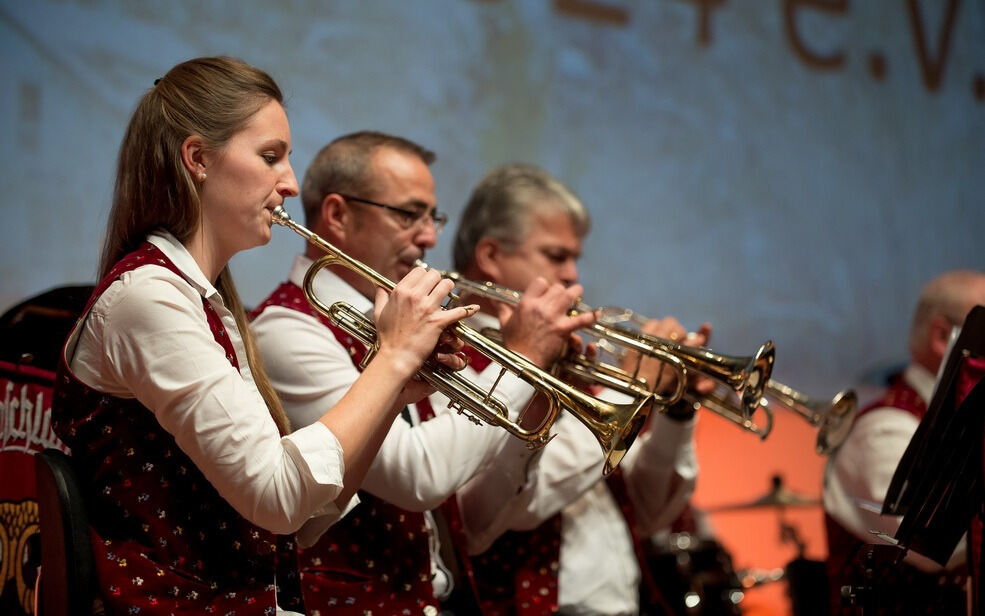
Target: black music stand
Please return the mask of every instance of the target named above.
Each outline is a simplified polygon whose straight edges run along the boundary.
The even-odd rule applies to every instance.
[[[985,307],[977,306],[968,314],[959,336],[948,356],[926,415],[922,420],[896,470],[883,505],[882,514],[904,515],[895,537],[903,552],[912,549],[944,566],[975,515],[981,512],[983,503],[983,437],[985,425],[985,378],[980,379],[958,406],[956,399],[959,378],[967,379],[977,368],[969,363],[985,359]]]

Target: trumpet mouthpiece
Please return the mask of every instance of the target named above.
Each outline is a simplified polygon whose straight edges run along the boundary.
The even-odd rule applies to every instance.
[[[273,222],[281,225],[285,225],[292,220],[291,218],[282,204],[274,207],[272,211],[272,216]]]

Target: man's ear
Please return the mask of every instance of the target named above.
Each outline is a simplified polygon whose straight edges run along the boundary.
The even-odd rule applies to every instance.
[[[497,239],[490,237],[483,237],[475,246],[473,264],[475,268],[482,277],[483,280],[498,280],[501,278],[502,270],[500,261],[504,254],[504,252]]]
[[[320,207],[320,216],[319,221],[320,232],[325,234],[334,241],[339,242],[344,241],[353,226],[353,213],[345,200],[338,193],[330,193],[324,197]]]
[[[193,179],[203,180],[202,175],[207,173],[208,164],[211,160],[208,150],[204,141],[201,136],[195,135],[191,135],[185,139],[182,144],[181,151],[182,163]]]
[[[951,322],[943,316],[939,315],[933,318],[928,326],[927,341],[928,347],[936,358],[942,361],[945,356],[952,329],[953,328]]]

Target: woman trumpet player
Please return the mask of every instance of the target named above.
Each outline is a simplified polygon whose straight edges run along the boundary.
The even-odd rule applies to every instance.
[[[408,380],[432,353],[444,328],[473,311],[472,305],[443,312],[441,305],[452,285],[419,268],[408,274],[390,295],[376,295],[380,351],[342,400],[312,425],[288,435],[289,425],[260,365],[227,265],[232,255],[269,241],[272,209],[299,191],[288,157],[291,139],[280,90],[266,73],[233,58],[201,58],[176,65],[144,95],[133,114],[121,146],[114,197],[97,286],[84,317],[66,343],[52,412],[56,431],[71,449],[89,511],[100,597],[110,613],[235,612],[239,614],[268,614],[279,608],[274,571],[289,562],[279,561],[276,533],[319,532],[340,517],[400,407],[428,392]],[[451,351],[436,356],[450,368],[461,369],[465,359]]]

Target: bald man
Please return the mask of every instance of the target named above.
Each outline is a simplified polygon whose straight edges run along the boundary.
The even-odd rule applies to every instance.
[[[934,390],[936,376],[945,357],[953,328],[961,325],[969,311],[976,305],[985,305],[985,272],[959,270],[945,273],[928,282],[923,289],[912,322],[909,343],[911,362],[880,398],[860,411],[849,436],[828,462],[823,493],[829,546],[828,570],[832,595],[832,614],[855,614],[841,607],[841,586],[861,583],[853,561],[864,543],[878,543],[871,530],[893,536],[899,525],[900,517],[878,514],[896,468],[926,411]],[[878,613],[935,614],[966,614],[965,588],[966,558],[962,542],[946,568],[916,554],[909,554],[904,565],[887,568],[887,576],[878,583]]]

